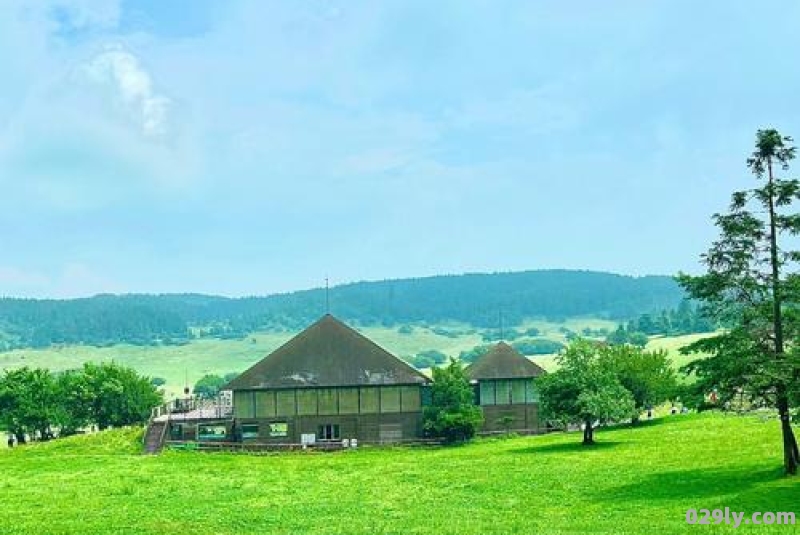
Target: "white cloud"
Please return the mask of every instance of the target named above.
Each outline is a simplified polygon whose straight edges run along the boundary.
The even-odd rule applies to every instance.
[[[149,137],[159,137],[167,134],[168,115],[171,104],[170,99],[155,92],[151,75],[144,69],[135,55],[119,47],[115,46],[108,48],[96,56],[86,67],[86,71],[93,80],[99,83],[112,85],[121,104],[128,112],[132,114],[141,127],[143,133]]]

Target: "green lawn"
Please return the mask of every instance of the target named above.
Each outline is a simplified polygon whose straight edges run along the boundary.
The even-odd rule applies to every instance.
[[[713,414],[668,417],[634,429],[601,430],[600,445],[587,450],[578,444],[577,434],[489,440],[457,448],[377,448],[335,453],[252,455],[173,452],[151,457],[137,454],[136,431],[119,431],[0,451],[0,530],[4,533],[112,533],[261,534],[268,533],[341,534],[536,534],[614,533],[621,534],[743,533],[764,534],[797,533],[797,526],[686,526],[685,513],[688,508],[730,508],[735,511],[800,511],[800,480],[781,477],[778,423],[747,417]]]

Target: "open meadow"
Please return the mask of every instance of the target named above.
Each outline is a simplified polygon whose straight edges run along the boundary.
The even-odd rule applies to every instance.
[[[224,374],[243,371],[298,333],[288,331],[281,333],[270,332],[252,334],[241,340],[224,340],[212,338],[196,339],[184,345],[146,346],[119,344],[109,347],[98,347],[78,345],[56,346],[44,349],[21,349],[0,353],[0,369],[25,366],[46,368],[56,371],[80,367],[85,362],[115,361],[148,376],[165,378],[167,395],[179,395],[187,381],[190,386],[205,374]],[[395,327],[365,327],[358,330],[398,357],[406,357],[428,350],[436,350],[452,357],[485,343],[476,329],[463,324],[454,323],[412,328],[410,333]],[[587,318],[573,318],[561,323],[530,320],[515,328],[522,330],[534,327],[540,331],[540,338],[566,343],[564,328],[579,333],[585,328],[598,329],[613,329],[616,324],[606,320]],[[553,355],[536,356],[535,361],[548,370],[554,369]]]
[[[544,436],[486,439],[462,447],[370,448],[334,453],[291,453],[264,455],[184,452],[166,452],[158,456],[140,455],[140,430],[119,430],[0,451],[0,525],[4,534],[124,533],[129,534],[278,534],[480,534],[539,533],[562,534],[599,533],[631,534],[738,533],[767,534],[796,533],[796,526],[688,526],[685,521],[686,509],[718,508],[751,513],[758,511],[800,511],[800,482],[782,476],[777,421],[720,414],[668,416],[633,428],[600,430],[597,447],[582,447],[579,434],[556,433]]]

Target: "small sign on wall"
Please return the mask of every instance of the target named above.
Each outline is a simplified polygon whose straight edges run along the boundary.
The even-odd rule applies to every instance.
[[[312,433],[304,433],[302,434],[301,435],[301,442],[304,446],[305,445],[315,444],[316,440],[316,434]]]

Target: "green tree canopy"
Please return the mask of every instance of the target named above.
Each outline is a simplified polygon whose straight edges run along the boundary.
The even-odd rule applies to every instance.
[[[148,378],[140,376],[133,369],[112,363],[86,363],[83,368],[83,379],[86,388],[90,418],[101,430],[111,426],[115,427],[145,423],[149,417],[151,409],[162,402],[162,396]]]
[[[540,409],[545,419],[565,425],[574,424],[584,424],[583,443],[586,445],[594,444],[594,428],[597,422],[603,423],[631,418],[637,414],[632,394],[622,385],[616,374],[614,359],[610,356],[614,349],[606,345],[582,339],[575,339],[557,359],[560,366],[556,372],[540,376],[536,380],[541,396]]]
[[[224,386],[228,381],[222,376],[214,374],[206,374],[198,380],[194,386],[193,391],[194,395],[206,399],[215,397],[219,392],[222,386]]]
[[[638,420],[638,415],[648,407],[664,402],[675,394],[677,386],[676,374],[665,350],[652,351],[646,351],[639,347],[630,345],[622,345],[608,348],[603,351],[605,358],[609,359],[617,379],[632,394],[635,410],[634,421]]]
[[[423,408],[424,428],[429,434],[442,438],[448,443],[462,442],[468,440],[474,436],[483,420],[482,410],[474,404],[474,392],[460,364],[456,360],[451,360],[448,366],[433,368],[433,384],[431,392],[431,404]]]

